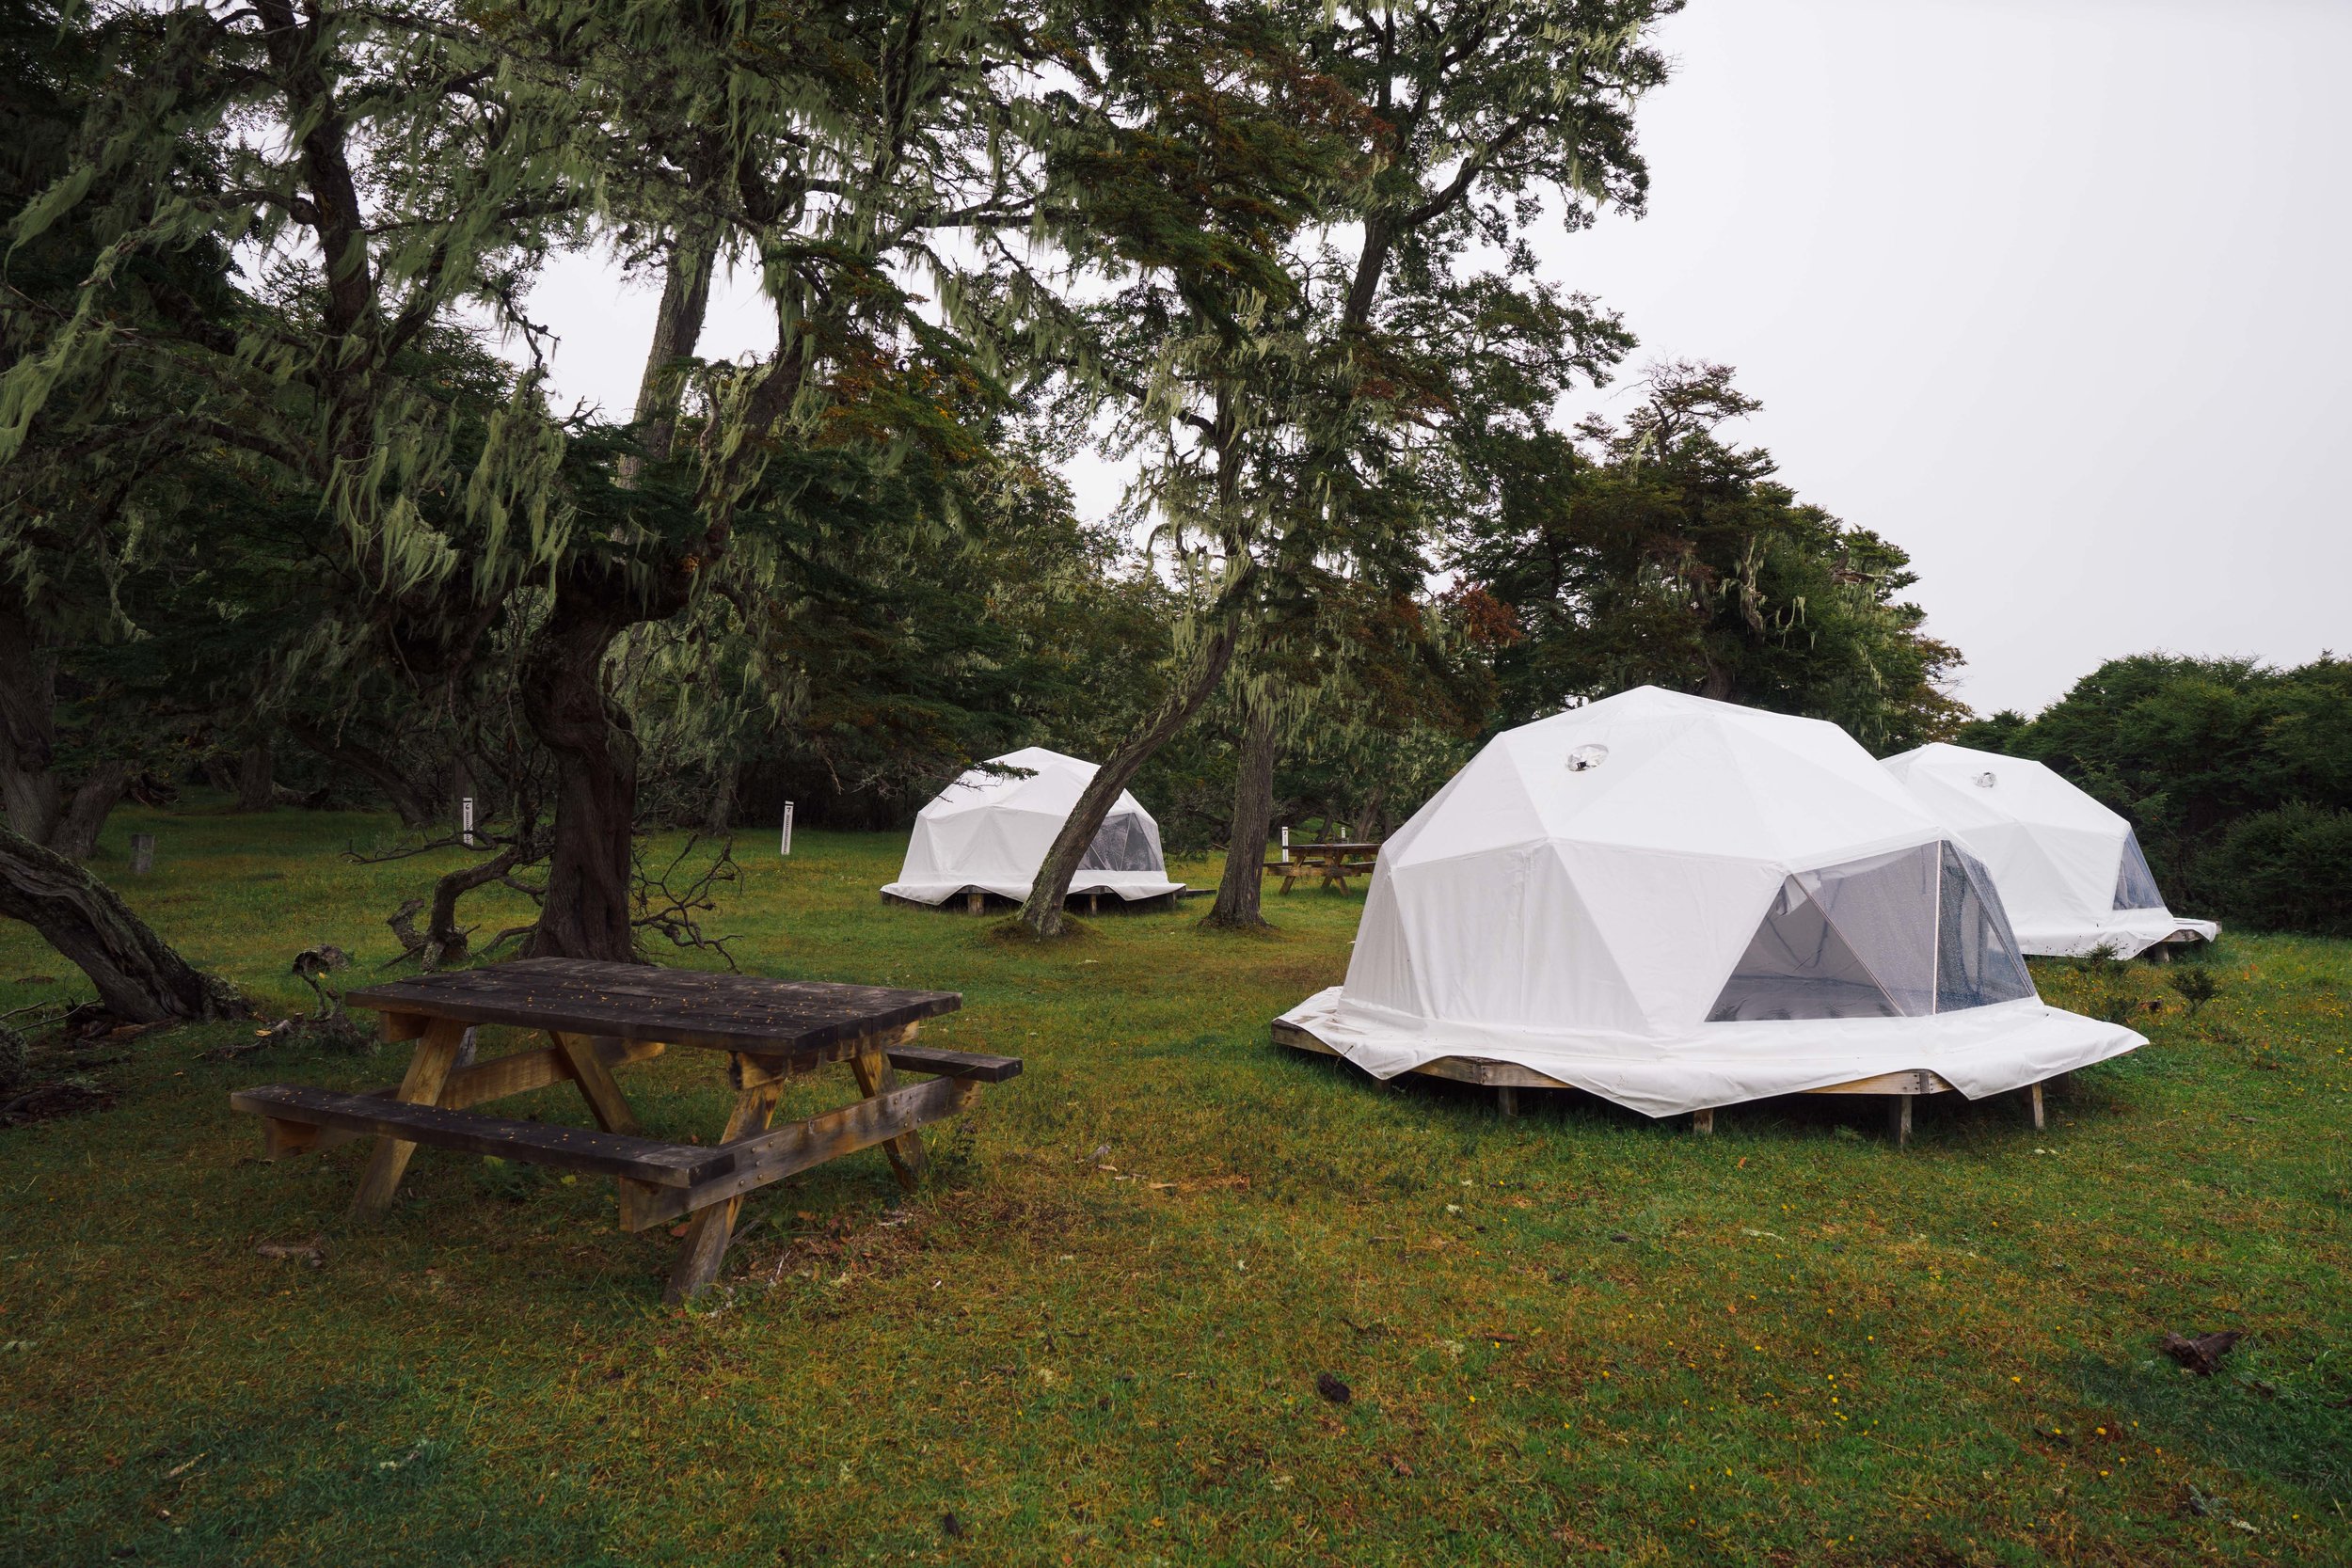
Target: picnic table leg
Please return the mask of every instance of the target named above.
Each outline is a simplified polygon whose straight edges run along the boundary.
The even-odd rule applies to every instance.
[[[911,1192],[916,1189],[925,1160],[919,1131],[909,1131],[882,1144],[901,1188]],[[869,1099],[898,1087],[898,1080],[885,1053],[879,1048],[867,1050],[851,1058],[851,1067],[863,1095]]]
[[[694,1211],[688,1223],[688,1231],[665,1291],[665,1301],[673,1305],[684,1303],[715,1280],[729,1243],[742,1199],[739,1195]],[[765,1130],[771,1121],[782,1091],[782,1080],[771,1080],[740,1091],[721,1141],[725,1144]]]
[[[437,1104],[468,1034],[468,1026],[458,1021],[432,1018],[417,1044],[396,1096],[403,1103]],[[389,1205],[416,1145],[389,1135],[380,1135],[351,1204],[351,1217],[357,1221],[380,1212]]]
[[[588,1036],[551,1030],[547,1032],[589,1105],[599,1126],[607,1132],[636,1135],[642,1127],[618,1085],[612,1069],[596,1049],[595,1039]]]
[[[885,1142],[882,1146],[901,1188],[911,1192],[917,1187],[925,1160],[919,1131],[910,1131]],[[895,1071],[882,1049],[870,1049],[851,1058],[850,1066],[863,1095],[869,1099],[898,1086]]]

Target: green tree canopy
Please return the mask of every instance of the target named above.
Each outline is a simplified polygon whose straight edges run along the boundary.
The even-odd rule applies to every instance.
[[[1572,436],[1543,429],[1491,437],[1478,451],[1482,505],[1468,511],[1451,562],[1468,589],[1491,600],[1510,631],[1494,654],[1497,727],[1524,722],[1574,703],[1645,683],[1840,723],[1881,755],[1947,735],[1965,713],[1939,684],[1960,661],[1956,650],[1923,632],[1924,612],[1899,595],[1915,581],[1906,553],[1873,531],[1847,525],[1779,483],[1769,453],[1720,439],[1720,426],[1756,408],[1724,367],[1677,364],[1653,369],[1646,400],[1621,427],[1590,420]]]

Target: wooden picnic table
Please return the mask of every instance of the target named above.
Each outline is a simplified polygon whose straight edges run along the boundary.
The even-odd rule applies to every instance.
[[[1380,844],[1375,841],[1335,841],[1288,846],[1290,859],[1267,861],[1264,871],[1283,877],[1281,893],[1288,894],[1295,881],[1303,878],[1319,878],[1324,888],[1336,887],[1344,894],[1348,876],[1368,873],[1375,867]]]
[[[919,1129],[970,1105],[983,1083],[1002,1082],[1022,1070],[1020,1059],[920,1047],[914,1043],[922,1020],[960,1008],[960,993],[771,979],[575,959],[529,959],[353,990],[345,1001],[381,1013],[386,1040],[418,1042],[400,1085],[364,1094],[278,1084],[232,1094],[233,1108],[262,1117],[271,1159],[373,1134],[376,1144],[352,1204],[355,1218],[377,1214],[389,1204],[415,1148],[423,1144],[616,1179],[622,1229],[636,1231],[684,1219],[689,1228],[666,1294],[673,1303],[692,1296],[717,1276],[743,1195],[841,1155],[882,1144],[902,1186],[914,1186],[924,1163]],[[723,1053],[737,1101],[718,1141],[709,1147],[644,1136],[613,1070],[659,1055],[670,1045]],[[863,1098],[843,1108],[778,1129],[770,1125],[786,1080],[836,1062],[848,1065]],[[466,1107],[569,1080],[580,1088],[598,1131],[494,1117]],[[472,1028],[485,1023],[545,1032],[550,1045],[473,1061]],[[898,1070],[936,1075],[902,1086]]]

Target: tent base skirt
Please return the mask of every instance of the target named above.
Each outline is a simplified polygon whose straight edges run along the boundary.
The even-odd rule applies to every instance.
[[[2161,911],[2149,913],[2131,911],[2120,914],[2113,921],[2092,927],[2038,927],[2022,924],[2015,928],[2022,952],[2038,957],[2081,957],[2106,945],[2120,959],[2146,955],[2162,959],[2169,957],[2169,948],[2216,941],[2220,931],[2217,923],[2174,916]]]
[[[1137,912],[1172,910],[1188,890],[1184,884],[1157,879],[1124,879],[1115,882],[1081,876],[1065,898],[1065,908],[1090,915],[1117,910]],[[892,883],[880,891],[883,903],[935,910],[950,910],[976,914],[1020,906],[1028,891],[1025,887],[1009,891],[1010,884],[920,884]]]
[[[1515,1117],[1519,1112],[1518,1091],[1525,1088],[1573,1089],[1575,1085],[1516,1064],[1489,1059],[1454,1056],[1437,1058],[1408,1069],[1419,1074],[1493,1089],[1501,1115]],[[1815,1095],[1873,1095],[1888,1097],[1889,1134],[1899,1148],[1907,1146],[1912,1131],[1911,1104],[1915,1097],[1956,1091],[1954,1085],[1931,1070],[1908,1069],[1803,1090]],[[1344,1060],[1343,1054],[1296,1024],[1279,1018],[1271,1025],[1273,1042],[1309,1053]],[[2042,1131],[2045,1126],[2044,1080],[2025,1086],[2032,1129]],[[1715,1131],[1715,1106],[1692,1112],[1693,1132],[1711,1136]]]
[[[2145,1044],[2139,1034],[2025,999],[1923,1018],[1738,1022],[1702,1024],[1688,1034],[1664,1037],[1609,1036],[1435,1022],[1349,1001],[1333,986],[1276,1020],[1276,1039],[1344,1058],[1382,1080],[1410,1070],[1496,1088],[1574,1087],[1654,1117],[1690,1114],[1777,1096],[1817,1092],[1886,1095],[1905,1099],[1949,1090],[1973,1100],[2028,1087]]]

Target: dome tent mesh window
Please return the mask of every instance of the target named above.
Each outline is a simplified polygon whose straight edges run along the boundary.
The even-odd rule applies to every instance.
[[[1711,1022],[1924,1016],[2031,997],[2033,987],[1982,864],[1947,841],[1788,877],[1708,1016]]]
[[[2126,832],[2112,906],[2115,911],[2158,910],[2165,908],[2164,899],[2134,832]]]
[[[1107,816],[1080,863],[1080,870],[1149,872],[1160,870],[1165,864],[1156,828],[1148,817],[1130,812]]]
[[[1937,1011],[1947,1012],[2031,997],[2036,994],[2020,945],[1994,892],[1989,867],[1966,850],[1947,841],[1943,847],[1938,933]]]

